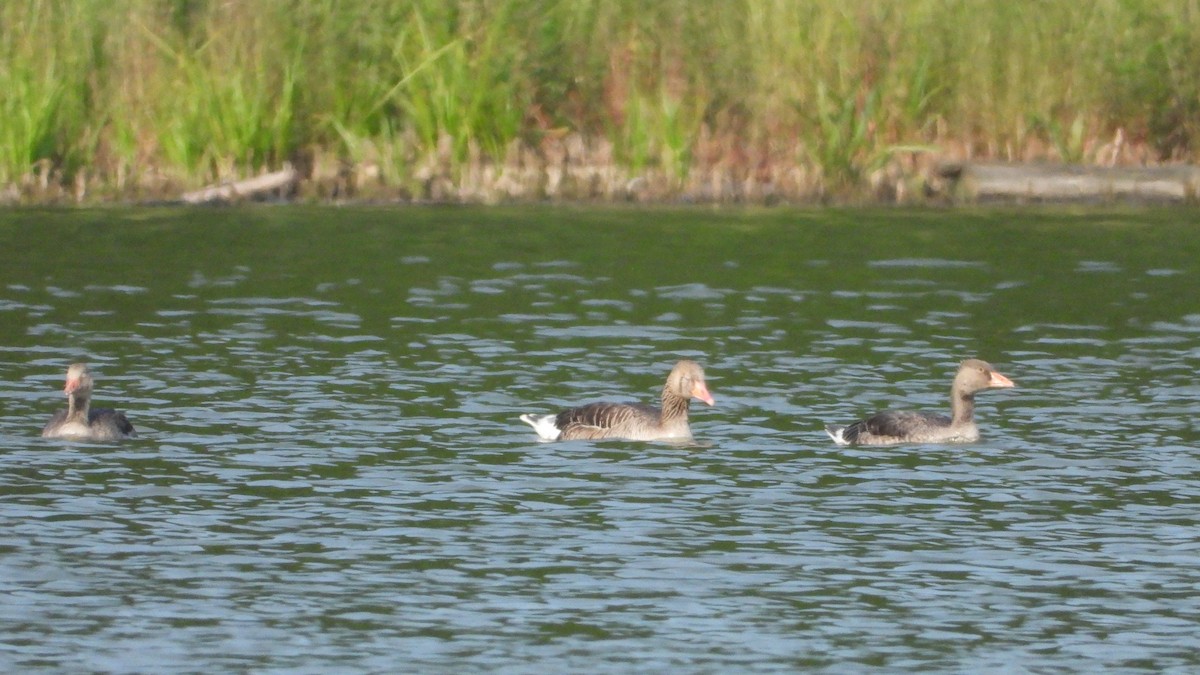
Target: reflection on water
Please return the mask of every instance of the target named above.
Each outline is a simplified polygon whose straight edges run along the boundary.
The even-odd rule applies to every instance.
[[[223,671],[564,670],[586,671],[923,670],[1191,669],[1200,664],[1195,525],[1200,514],[1198,248],[1191,214],[1153,211],[1121,213],[380,209],[10,212],[0,230],[0,333],[5,365],[0,490],[0,664],[7,670]],[[540,444],[516,415],[597,399],[653,400],[672,362],[684,356],[704,363],[718,406],[692,408],[698,448],[624,442]],[[820,428],[886,407],[948,408],[949,381],[960,358],[987,357],[1019,385],[978,398],[983,441],[966,447],[836,448]],[[78,357],[94,364],[97,403],[127,410],[141,437],[125,445],[75,444],[36,437],[60,399],[63,368]]]

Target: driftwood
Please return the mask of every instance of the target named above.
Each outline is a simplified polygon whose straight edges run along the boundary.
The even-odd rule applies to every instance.
[[[249,197],[291,186],[298,180],[298,172],[290,165],[279,171],[247,179],[205,188],[183,194],[181,198],[184,203],[197,204],[219,202],[227,202]]]
[[[939,166],[936,175],[945,194],[961,201],[978,202],[1082,202],[1137,201],[1167,203],[1193,202],[1200,193],[1200,167],[1185,166],[1133,167],[1109,167],[1074,165],[955,163]]]

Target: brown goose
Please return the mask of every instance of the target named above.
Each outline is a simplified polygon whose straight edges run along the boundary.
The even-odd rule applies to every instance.
[[[839,445],[891,445],[903,443],[951,443],[976,441],[979,437],[979,430],[974,420],[975,394],[985,389],[1015,387],[1014,383],[986,362],[976,359],[968,359],[960,364],[952,385],[951,396],[951,416],[912,411],[885,411],[847,426],[825,426],[826,433]]]
[[[600,439],[663,440],[685,441],[692,438],[687,418],[690,399],[695,398],[713,406],[714,400],[707,388],[701,365],[689,360],[682,360],[677,363],[668,376],[661,396],[661,408],[643,404],[600,402],[569,409],[556,414],[537,415],[525,414],[519,418],[533,427],[542,440]]]
[[[48,438],[61,438],[106,441],[124,439],[134,435],[134,428],[123,413],[110,409],[90,409],[90,402],[93,386],[93,380],[87,365],[83,363],[75,363],[68,367],[64,392],[68,400],[68,408],[55,413],[44,428],[41,435]]]

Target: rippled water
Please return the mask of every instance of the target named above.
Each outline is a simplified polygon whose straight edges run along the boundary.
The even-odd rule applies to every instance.
[[[11,212],[0,215],[0,401],[0,669],[141,672],[552,672],[865,670],[1046,672],[1133,669],[1192,671],[1200,665],[1200,428],[1199,217],[1192,211],[847,211],[608,209],[294,209]],[[692,406],[696,448],[625,442],[540,444],[516,416],[595,399],[652,400],[678,357],[704,362],[717,407]],[[979,396],[983,441],[967,446],[837,449],[820,429],[889,406],[944,409],[954,364],[972,354],[990,360],[1019,387]],[[97,404],[124,408],[141,435],[121,446],[41,440],[40,427],[61,402],[62,371],[84,357],[98,376]]]

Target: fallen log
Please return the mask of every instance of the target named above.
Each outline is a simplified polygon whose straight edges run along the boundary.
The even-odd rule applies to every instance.
[[[208,187],[183,194],[181,198],[183,202],[190,204],[200,204],[218,202],[229,202],[288,187],[294,184],[298,179],[298,173],[292,166],[288,165],[282,170],[243,180]]]
[[[946,163],[936,168],[936,176],[943,185],[941,192],[958,201],[979,202],[1089,202],[1130,201],[1168,203],[1195,202],[1200,194],[1200,167],[1188,166],[1128,167],[1110,167],[1075,165],[959,163]]]

